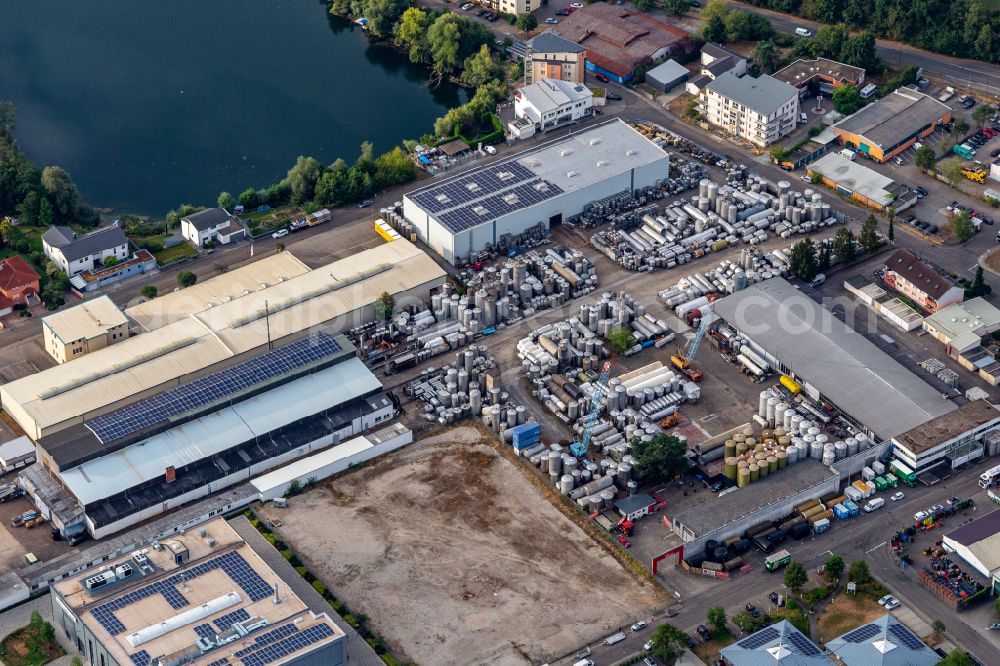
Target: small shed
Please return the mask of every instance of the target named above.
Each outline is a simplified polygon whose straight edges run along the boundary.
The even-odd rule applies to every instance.
[[[0,475],[35,462],[36,451],[35,446],[27,436],[22,436],[13,440],[0,444]]]
[[[638,493],[620,500],[615,503],[616,508],[621,515],[626,518],[633,521],[649,514],[657,506],[657,501],[649,495],[645,493]]]
[[[451,157],[462,153],[469,150],[469,145],[461,140],[457,139],[441,145],[437,148],[446,156]]]
[[[647,84],[666,93],[679,84],[687,80],[690,72],[684,66],[673,60],[668,60],[647,72],[645,79]]]

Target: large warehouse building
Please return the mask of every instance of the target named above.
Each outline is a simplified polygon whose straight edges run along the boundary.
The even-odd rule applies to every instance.
[[[1000,576],[1000,510],[995,510],[953,530],[943,537],[944,546],[956,553],[979,573],[993,581]]]
[[[256,290],[246,289],[234,295],[224,287],[232,281],[227,273],[199,286],[148,302],[128,313],[149,331],[59,366],[1,386],[2,407],[32,439],[37,440],[155,394],[300,339],[317,327],[334,324],[342,331],[374,319],[376,301],[384,291],[394,295],[398,304],[412,298],[424,301],[445,282],[445,272],[427,254],[402,238],[305,273],[291,263],[286,274],[265,263],[256,277]],[[254,278],[252,269],[238,274],[238,282]]]
[[[748,339],[752,348],[780,371],[794,378],[812,399],[833,403],[854,424],[881,440],[886,440],[954,410],[955,405],[942,399],[936,390],[782,278],[773,278],[736,292],[717,301],[712,308],[726,323]]]
[[[516,236],[540,225],[547,229],[581,213],[586,204],[622,192],[653,185],[669,176],[669,159],[665,152],[619,118],[514,155],[506,160],[489,163],[411,192],[404,197],[403,215],[416,229],[418,236],[447,261],[459,265],[475,253],[498,241],[506,235]]]
[[[394,417],[395,405],[382,391],[381,383],[355,355],[355,349],[344,337],[320,332],[281,348],[224,369],[41,438],[38,442],[39,464],[22,473],[23,484],[43,515],[64,532],[82,521],[88,533],[99,538],[262,473],[288,461],[330,446]]]
[[[974,400],[946,414],[930,420],[892,438],[894,456],[917,473],[944,461],[953,468],[987,455],[987,445],[983,442],[987,434],[1000,428],[1000,410],[985,400]]]
[[[340,666],[348,661],[346,634],[323,608],[311,607],[287,586],[279,584],[279,575],[222,519],[216,519],[193,531],[154,544],[83,571],[52,586],[51,605],[54,629],[68,638],[86,658],[89,664],[105,666],[220,666],[224,665],[261,666]]]

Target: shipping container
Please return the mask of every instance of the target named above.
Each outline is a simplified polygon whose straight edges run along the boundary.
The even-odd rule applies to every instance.
[[[887,489],[889,485],[885,478],[881,476],[877,476],[873,481],[877,490],[879,491],[883,491]]]
[[[850,514],[848,510],[841,504],[836,504],[833,508],[834,515],[841,520],[846,520],[850,518]]]
[[[773,572],[783,567],[791,562],[792,558],[790,553],[786,550],[781,550],[765,558],[764,562],[767,570]]]
[[[831,525],[829,519],[823,519],[815,522],[812,526],[813,530],[816,534],[820,534],[825,532],[829,530]]]
[[[848,499],[843,502],[844,507],[847,509],[852,517],[859,515],[860,511],[858,505],[854,502]]]
[[[845,490],[845,495],[847,495],[852,501],[857,502],[862,500],[863,496],[861,492],[856,488],[852,486],[848,486]]]
[[[875,478],[877,475],[873,469],[867,466],[863,468],[862,473],[862,480],[869,481]]]
[[[880,461],[874,461],[871,466],[876,475],[880,475],[885,473],[886,469],[885,465]]]
[[[861,481],[855,481],[853,485],[861,494],[863,499],[867,498],[871,495],[873,491],[872,487],[865,483]]]
[[[884,476],[890,488],[894,488],[898,487],[899,479],[894,474],[890,473],[886,473]]]
[[[897,460],[892,460],[890,463],[890,469],[897,479],[905,484],[909,487],[914,487],[916,480],[916,475],[908,466]]]

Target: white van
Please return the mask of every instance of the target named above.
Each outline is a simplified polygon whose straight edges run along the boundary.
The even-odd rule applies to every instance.
[[[872,512],[880,508],[884,505],[884,498],[877,497],[869,501],[864,507],[864,512]]]
[[[820,273],[815,276],[810,282],[810,286],[817,287],[825,283],[826,279],[825,274]]]
[[[594,662],[592,660],[588,659],[583,659],[579,661],[578,661],[573,664],[573,666],[594,666]]]
[[[800,116],[800,123],[804,124],[808,122],[808,117],[806,113],[801,111]]]
[[[803,27],[795,28],[795,34],[802,37],[811,37],[813,33],[809,30]]]

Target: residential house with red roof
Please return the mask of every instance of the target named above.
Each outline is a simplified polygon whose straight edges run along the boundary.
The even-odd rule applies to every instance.
[[[0,316],[10,314],[15,303],[29,303],[29,298],[33,295],[37,297],[40,291],[40,276],[32,266],[22,257],[18,255],[14,255],[0,262]]]

